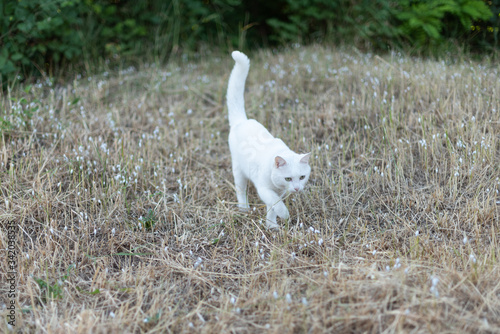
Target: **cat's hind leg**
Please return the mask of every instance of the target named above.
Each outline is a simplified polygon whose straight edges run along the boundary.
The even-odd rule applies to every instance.
[[[243,210],[248,210],[249,206],[247,196],[247,190],[248,178],[236,167],[238,166],[233,165],[233,173],[238,203],[238,207]]]

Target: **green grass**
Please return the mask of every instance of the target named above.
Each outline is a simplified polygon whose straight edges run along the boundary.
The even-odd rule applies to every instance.
[[[12,221],[18,228],[16,243],[18,264],[16,329],[22,332],[52,333],[229,332],[495,332],[500,330],[500,269],[498,264],[500,220],[500,84],[497,64],[450,59],[434,61],[398,55],[377,56],[316,46],[273,53],[263,52],[252,54],[246,94],[247,112],[299,153],[312,151],[312,174],[306,191],[286,199],[291,217],[278,232],[267,232],[261,223],[266,211],[252,187],[249,194],[252,209],[248,214],[237,211],[227,142],[228,126],[224,96],[233,61],[229,55],[208,56],[195,62],[185,60],[160,68],[150,65],[70,80],[60,86],[48,81],[10,91],[2,97],[0,160],[0,221],[3,227]],[[0,305],[9,303],[6,287],[1,286]],[[0,249],[7,249],[7,234],[1,230]],[[7,260],[0,262],[0,270],[7,273]]]

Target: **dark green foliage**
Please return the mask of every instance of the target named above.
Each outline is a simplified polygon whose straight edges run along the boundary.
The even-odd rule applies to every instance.
[[[471,36],[471,45],[476,48],[480,50],[486,50],[497,49],[500,45],[499,41],[500,21],[500,0],[493,0],[488,2],[489,8],[493,15],[491,16],[489,20],[485,20],[474,22],[473,21],[470,34]]]
[[[472,23],[477,20],[487,20],[493,15],[487,5],[481,0],[430,0],[424,1],[404,0],[400,1],[398,10],[396,17],[400,22],[401,35],[410,42],[418,46],[422,46],[428,43],[434,44],[440,41],[443,37],[443,32],[450,37],[461,37],[471,30]]]
[[[390,2],[385,0],[381,1],[362,0],[358,1],[344,0],[331,1],[325,0],[303,0],[299,1],[285,0],[286,4],[282,5],[284,17],[272,17],[266,21],[271,28],[270,34],[272,40],[283,42],[296,42],[298,38],[306,42],[313,40],[321,40],[328,37],[337,42],[348,43],[354,39],[370,41],[377,46],[381,46],[380,40],[389,40],[398,36],[397,31],[392,25],[391,20],[394,14]]]
[[[98,59],[126,59],[130,56],[143,56],[147,54],[150,59],[164,61],[172,54],[184,50],[196,50],[202,45],[213,45],[222,48],[265,46],[293,43],[304,43],[327,40],[333,42],[378,49],[403,48],[409,45],[419,50],[435,48],[444,40],[458,40],[473,46],[479,50],[488,50],[498,47],[498,30],[500,26],[500,0],[487,1],[483,0],[290,0],[263,1],[223,0],[155,0],[143,1],[121,0],[17,0],[13,1],[0,1],[0,76],[3,83],[16,77],[22,80],[31,75],[49,74],[69,63],[82,63]]]
[[[10,76],[22,69],[26,69],[36,66],[41,70],[48,71],[54,63],[59,63],[63,60],[71,60],[82,54],[81,37],[76,30],[82,22],[82,8],[77,1],[57,0],[48,1],[44,0],[20,0],[14,1],[0,2],[0,44],[1,48],[0,55],[0,76]]]
[[[404,47],[408,44],[419,49],[434,47],[444,38],[458,39],[466,41],[470,41],[473,36],[470,32],[473,23],[484,22],[494,16],[492,10],[498,15],[498,5],[494,2],[489,2],[489,7],[484,0],[403,0],[399,1],[377,0],[338,0],[334,1],[322,0],[280,0],[281,12],[270,18],[266,22],[271,28],[269,33],[272,40],[283,42],[294,42],[301,39],[306,41],[314,39],[330,38],[337,42],[347,43],[351,42],[364,43],[372,47],[384,49],[390,47]],[[498,28],[498,21],[491,23]]]

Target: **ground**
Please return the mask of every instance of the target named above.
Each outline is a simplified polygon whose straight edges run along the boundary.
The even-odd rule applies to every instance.
[[[0,189],[0,248],[5,255],[0,262],[0,272],[15,275],[14,284],[0,286],[1,329],[29,333],[140,333],[144,332],[207,333],[321,333],[386,332],[487,333],[500,331],[500,268],[498,263],[500,222],[500,72],[494,61],[475,62],[457,54],[441,60],[416,59],[396,53],[377,55],[313,45],[285,50],[249,53],[251,64],[246,91],[246,111],[297,152],[311,152],[312,175],[305,190],[286,199],[291,219],[280,222],[280,231],[266,231],[262,222],[266,210],[252,187],[250,193],[251,211],[242,213],[237,209],[227,137],[229,131],[225,105],[225,92],[233,61],[228,52],[185,57],[166,66],[144,64],[119,70],[113,69],[91,76],[78,74],[64,84],[46,80],[5,92],[1,100]],[[15,304],[15,323],[8,324],[11,302]]]

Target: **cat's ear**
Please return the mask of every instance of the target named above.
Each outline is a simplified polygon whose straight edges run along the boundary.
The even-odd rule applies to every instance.
[[[283,167],[286,163],[285,159],[281,158],[283,157],[277,156],[275,158],[275,167],[278,168]]]
[[[306,153],[308,154],[304,154],[300,160],[301,164],[302,163],[308,164],[311,153]]]

